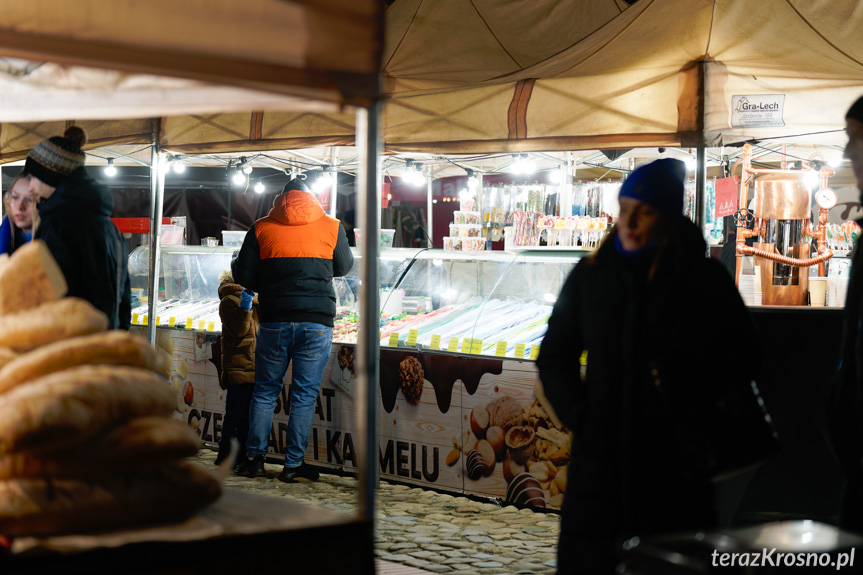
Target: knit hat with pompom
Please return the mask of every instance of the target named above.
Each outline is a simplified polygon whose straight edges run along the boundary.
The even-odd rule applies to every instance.
[[[53,187],[57,187],[64,179],[76,169],[85,165],[86,157],[81,148],[88,142],[87,134],[83,128],[73,125],[68,128],[62,137],[55,136],[43,141],[32,149],[26,159],[23,174],[32,176]]]

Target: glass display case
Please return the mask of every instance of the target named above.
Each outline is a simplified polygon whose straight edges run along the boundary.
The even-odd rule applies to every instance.
[[[179,245],[173,246],[163,245],[160,252],[159,295],[156,314],[159,325],[171,327],[181,327],[217,332],[222,331],[218,312],[219,299],[218,292],[220,272],[230,269],[231,259],[237,248],[229,246],[193,246]],[[133,294],[132,325],[145,325],[149,324],[147,301],[146,297],[134,301],[139,292],[147,295],[147,280],[149,265],[149,247],[141,246],[129,255],[129,271]]]
[[[334,331],[334,341],[342,343],[356,343],[359,314],[359,276],[361,253],[358,248],[352,246],[351,251],[354,257],[354,264],[350,272],[343,277],[337,277],[333,280],[337,306]],[[400,315],[403,304],[402,293],[393,289],[399,283],[407,270],[413,263],[419,253],[426,251],[425,248],[384,248],[380,250],[379,263],[380,301],[383,316]]]
[[[532,251],[512,252],[479,252],[473,253],[436,250],[424,250],[408,265],[402,278],[393,288],[391,297],[400,297],[400,313],[389,315],[392,306],[384,305],[381,321],[381,347],[411,347],[522,359],[534,358],[547,328],[547,322],[558,294],[573,267],[586,252],[576,250],[553,252]]]

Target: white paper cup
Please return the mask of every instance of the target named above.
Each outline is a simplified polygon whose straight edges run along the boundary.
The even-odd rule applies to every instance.
[[[824,307],[825,303],[827,288],[827,277],[810,277],[809,281],[810,306],[815,307]]]

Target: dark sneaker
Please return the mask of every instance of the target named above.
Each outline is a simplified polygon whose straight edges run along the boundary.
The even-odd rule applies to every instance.
[[[266,471],[264,467],[264,455],[257,455],[250,459],[247,459],[239,464],[236,469],[236,475],[253,478],[258,477],[266,477]]]
[[[289,467],[285,466],[277,478],[281,481],[288,483],[296,483],[298,479],[305,479],[309,481],[317,481],[319,477],[319,473],[304,463],[296,467]]]

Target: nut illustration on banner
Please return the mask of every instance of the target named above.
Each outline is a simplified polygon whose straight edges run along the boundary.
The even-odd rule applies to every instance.
[[[502,470],[504,478],[507,483],[510,483],[515,476],[526,471],[526,467],[524,465],[517,463],[512,459],[511,455],[507,454],[502,463]]]
[[[546,501],[545,494],[539,481],[529,473],[524,472],[515,476],[509,484],[507,488],[505,500],[509,503],[519,506],[532,507],[546,507]]]
[[[524,410],[519,402],[511,396],[503,396],[487,404],[487,408],[489,415],[489,425],[502,427],[507,430],[514,426],[527,424],[528,420]]]
[[[447,466],[452,466],[458,461],[461,454],[460,449],[454,448],[449,453],[446,458],[445,462]]]
[[[489,426],[489,413],[484,407],[478,406],[471,411],[469,423],[471,430],[478,440],[485,438],[486,432]]]
[[[491,445],[494,450],[496,459],[498,461],[502,461],[506,450],[506,447],[504,442],[505,432],[503,428],[499,426],[491,426],[486,431],[485,438]]]
[[[524,507],[560,507],[567,489],[567,475],[571,449],[571,436],[549,406],[543,394],[537,394],[533,402],[524,402],[508,395],[503,395],[486,404],[474,406],[464,421],[461,434],[452,438],[453,450],[446,459],[447,465],[455,465],[460,454],[465,454],[464,467],[467,478],[475,481],[493,474],[497,463],[501,463],[501,472],[507,486],[506,502]]]
[[[350,373],[351,377],[355,377],[354,364],[354,348],[350,346],[340,346],[337,356],[337,361],[339,366],[343,371],[346,370]]]
[[[190,381],[186,381],[183,392],[183,399],[186,405],[192,406],[194,399],[194,389]]]
[[[401,389],[405,398],[410,405],[414,406],[418,405],[422,394],[424,381],[424,372],[421,364],[415,357],[408,355],[400,362],[399,373],[401,385]]]
[[[524,465],[533,454],[536,437],[536,432],[532,427],[526,426],[516,426],[511,428],[506,432],[505,439],[505,443],[511,457],[515,462]]]

